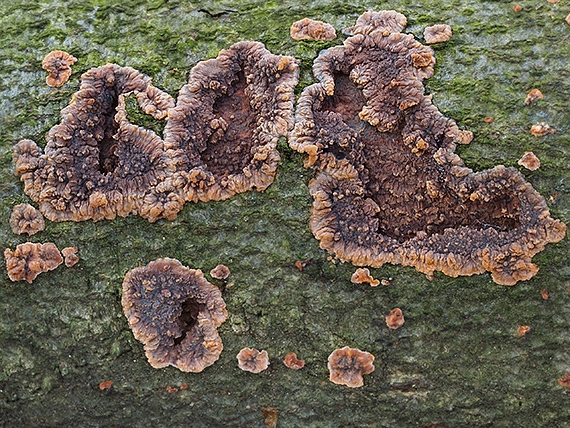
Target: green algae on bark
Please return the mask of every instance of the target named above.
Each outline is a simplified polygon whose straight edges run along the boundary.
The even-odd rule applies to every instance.
[[[42,274],[32,285],[10,282],[4,271],[0,292],[0,410],[3,426],[124,425],[263,426],[262,408],[273,407],[279,411],[279,426],[474,426],[569,426],[566,393],[555,380],[570,368],[568,238],[547,248],[533,260],[542,267],[534,278],[513,288],[497,287],[487,275],[452,279],[436,273],[433,282],[409,268],[389,265],[371,272],[375,278],[394,278],[389,286],[372,287],[349,283],[354,267],[329,260],[307,228],[311,202],[307,187],[311,174],[302,167],[303,158],[281,141],[278,146],[282,158],[273,184],[263,193],[245,193],[223,202],[187,204],[174,222],[160,220],[153,224],[135,216],[94,223],[49,223],[33,240],[80,247],[81,260],[75,267]],[[42,144],[45,133],[59,121],[59,111],[68,104],[82,72],[110,61],[134,67],[153,78],[154,84],[173,95],[184,85],[190,67],[240,40],[259,40],[273,52],[301,59],[299,92],[312,81],[311,63],[321,49],[343,42],[295,42],[287,36],[291,23],[307,16],[333,24],[339,33],[367,9],[395,9],[409,17],[408,30],[420,40],[424,27],[442,22],[452,25],[453,39],[436,47],[436,72],[426,86],[439,110],[476,135],[472,144],[456,150],[468,167],[478,171],[500,163],[513,167],[524,152],[532,150],[542,161],[541,169],[521,172],[547,200],[553,217],[570,222],[568,112],[570,39],[564,3],[522,1],[523,11],[514,14],[510,3],[493,1],[387,2],[286,1],[281,2],[177,1],[13,1],[0,3],[0,210],[0,238],[8,248],[26,240],[10,233],[9,218],[13,204],[30,202],[13,171],[12,146],[24,137]],[[224,296],[230,317],[219,330],[225,347],[217,363],[198,374],[184,374],[173,368],[153,370],[127,326],[120,304],[120,287],[126,271],[160,257],[173,257],[207,272],[221,262],[233,271]],[[376,356],[376,369],[356,392],[328,382],[327,355],[344,345],[368,350]],[[79,58],[69,82],[57,91],[46,87],[40,61],[48,51],[60,48]],[[267,350],[272,360],[269,369],[255,376],[239,371],[234,356],[246,346]],[[406,323],[400,330],[388,331],[383,316],[396,306],[406,313]],[[276,361],[292,350],[303,356],[307,366],[295,373]],[[538,139],[527,132],[531,124],[544,120],[560,132]],[[536,86],[546,97],[531,106],[523,104],[527,93]],[[518,323],[533,327],[523,339],[516,335]],[[97,385],[104,380],[114,381],[112,389],[101,392]],[[165,387],[185,384],[190,388],[169,394]],[[544,287],[551,293],[548,302],[539,297]],[[293,263],[309,259],[302,272]],[[494,123],[484,123],[484,116],[494,116]]]

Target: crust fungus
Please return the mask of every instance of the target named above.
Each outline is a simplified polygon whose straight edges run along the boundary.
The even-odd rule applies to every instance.
[[[250,372],[255,373],[259,373],[267,369],[269,365],[269,361],[268,354],[265,350],[260,351],[254,348],[243,348],[237,355],[238,365],[241,370]]]
[[[29,284],[36,278],[38,274],[52,270],[58,267],[63,261],[62,257],[56,246],[52,243],[28,243],[19,244],[14,251],[7,249],[4,252],[8,276],[13,281],[26,280]]]
[[[230,274],[230,271],[228,267],[224,265],[220,264],[210,271],[210,275],[214,278],[216,279],[223,280],[228,278]]]
[[[292,352],[293,353],[288,353],[284,358],[283,362],[285,366],[289,368],[294,370],[298,370],[302,369],[305,365],[305,360],[302,360],[298,359],[296,353]]]
[[[557,130],[551,127],[551,126],[544,122],[540,122],[531,126],[530,132],[535,136],[537,136],[537,137],[546,135],[557,132],[555,131]]]
[[[62,249],[61,252],[64,258],[64,262],[66,266],[67,267],[71,267],[78,263],[79,262],[79,258],[77,255],[78,247],[76,246],[72,246],[74,247],[67,247]]]
[[[564,376],[562,378],[558,378],[558,384],[563,387],[568,388],[570,388],[570,374],[567,373],[569,372],[565,372]]]
[[[365,268],[358,268],[353,274],[351,278],[351,282],[356,284],[361,283],[368,283],[372,286],[376,286],[380,284],[380,282],[378,279],[374,279],[371,275],[369,269]]]
[[[322,40],[331,41],[336,38],[336,31],[332,25],[321,21],[304,18],[304,19],[294,22],[290,29],[290,36],[295,40]]]
[[[42,68],[48,71],[50,73],[46,78],[47,85],[51,87],[62,87],[68,80],[72,71],[70,66],[74,64],[77,60],[75,57],[61,50],[56,50],[49,53],[42,61]]]
[[[405,322],[404,316],[402,310],[399,308],[394,308],[394,309],[390,311],[386,317],[386,322],[387,326],[391,329],[397,329],[403,326]]]
[[[346,347],[334,350],[328,358],[328,367],[330,374],[329,380],[336,384],[345,385],[349,387],[354,388],[363,386],[363,376],[374,371],[374,356],[370,353],[362,351],[346,346]]]
[[[543,98],[543,94],[540,90],[535,88],[530,91],[527,96],[524,102],[529,105],[533,103],[535,101]]]
[[[385,262],[413,267],[431,277],[436,270],[452,277],[490,272],[495,283],[508,285],[531,278],[539,269],[530,259],[548,243],[561,241],[567,229],[562,222],[551,218],[545,201],[515,168],[501,166],[475,173],[454,152],[456,145],[470,142],[473,134],[459,129],[454,121],[443,116],[424,93],[423,80],[432,76],[435,60],[432,49],[421,44],[411,35],[400,33],[406,17],[394,11],[368,12],[360,18],[343,45],[324,50],[315,61],[313,71],[319,82],[307,87],[298,100],[295,127],[290,138],[291,148],[308,155],[304,165],[316,169],[316,176],[308,186],[314,200],[309,227],[323,248],[333,253],[342,261],[349,261],[358,266],[381,267]]]
[[[523,156],[517,163],[522,166],[532,171],[537,170],[540,166],[540,161],[538,157],[532,152],[525,152]]]
[[[143,343],[147,358],[152,367],[161,368],[171,365],[185,372],[200,372],[217,361],[223,348],[222,341],[216,329],[227,319],[226,307],[219,290],[205,279],[202,271],[186,268],[177,259],[163,258],[151,262],[146,266],[133,269],[126,274],[123,284],[122,305],[126,317],[136,339]]]
[[[24,183],[24,190],[39,206],[41,212],[52,221],[74,221],[112,219],[117,215],[125,216],[131,213],[137,213],[151,221],[161,217],[173,219],[184,203],[182,192],[183,181],[175,173],[178,161],[172,152],[166,153],[162,140],[154,132],[128,122],[125,106],[125,97],[133,92],[143,111],[158,119],[164,118],[174,103],[172,97],[152,86],[150,78],[129,67],[108,64],[91,70],[82,75],[80,90],[74,94],[71,103],[61,111],[62,121],[48,132],[44,154],[32,140],[22,140],[14,147],[15,172]]]
[[[10,225],[14,234],[21,234],[26,233],[30,236],[45,229],[45,223],[42,214],[30,204],[19,204],[14,206],[10,219]]]
[[[198,63],[191,71],[188,82],[179,93],[176,107],[169,112],[169,119],[164,131],[164,140],[169,153],[174,153],[173,157],[181,157],[178,167],[182,170],[186,183],[184,189],[185,198],[189,201],[224,200],[238,193],[255,189],[263,191],[273,182],[279,158],[276,146],[279,137],[286,135],[293,125],[293,89],[298,79],[298,65],[295,58],[271,54],[261,43],[244,41],[234,44],[229,49],[221,51],[217,58]]]
[[[452,36],[452,30],[450,26],[446,24],[439,24],[427,27],[426,27],[424,31],[424,38],[426,43],[430,44],[444,42],[449,40]]]

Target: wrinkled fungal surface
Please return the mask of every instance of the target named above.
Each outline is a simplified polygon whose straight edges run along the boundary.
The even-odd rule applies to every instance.
[[[267,351],[263,350],[260,351],[254,348],[242,348],[236,357],[238,361],[238,366],[241,370],[246,371],[257,374],[267,369],[269,365],[269,359]]]
[[[19,204],[14,206],[10,219],[10,225],[14,234],[21,234],[26,233],[30,236],[45,229],[45,222],[41,213],[30,204]]]
[[[56,50],[49,53],[42,61],[42,68],[48,71],[50,73],[46,78],[47,85],[51,87],[61,87],[67,82],[72,72],[71,67],[77,60],[75,57],[61,50]]]
[[[173,98],[153,86],[150,78],[129,67],[109,64],[90,70],[82,75],[80,90],[73,95],[71,103],[61,111],[62,121],[48,132],[46,146],[43,153],[36,143],[30,140],[22,140],[14,148],[15,172],[24,183],[24,191],[38,204],[41,212],[52,221],[74,221],[107,219],[137,213],[151,221],[162,217],[173,219],[184,203],[182,193],[183,181],[175,174],[177,161],[166,153],[162,139],[153,132],[130,123],[127,118],[125,106],[125,96],[134,93],[142,111],[158,119],[165,118],[168,109],[174,106]]]
[[[273,182],[279,158],[276,146],[278,138],[286,135],[293,125],[293,89],[298,79],[298,62],[291,57],[271,54],[260,42],[239,42],[220,52],[217,58],[198,63],[191,71],[188,82],[179,92],[176,106],[169,114],[169,119],[164,132],[165,145],[174,158],[183,157],[178,167],[183,171],[187,183],[184,189],[186,200],[191,201],[223,200],[242,192],[255,189],[263,191]]]
[[[133,269],[126,274],[123,284],[122,304],[124,313],[136,339],[143,343],[147,358],[152,367],[161,368],[171,365],[185,372],[200,372],[217,361],[223,348],[222,341],[216,329],[227,319],[226,306],[219,290],[205,279],[202,271],[187,268],[176,259],[162,258],[151,262],[146,266]]]
[[[424,31],[424,38],[426,43],[430,44],[444,42],[449,40],[452,36],[452,30],[450,26],[446,24],[439,24],[427,27],[426,27]]]
[[[64,261],[57,247],[52,243],[47,243],[43,244],[26,242],[18,245],[14,251],[7,249],[4,252],[8,276],[13,281],[18,281],[25,280],[30,283],[41,273],[55,269]]]
[[[314,63],[314,74],[320,82],[305,88],[298,102],[295,127],[290,140],[291,148],[309,155],[305,163],[318,171],[309,186],[314,201],[309,226],[323,248],[356,265],[378,267],[388,263],[411,266],[431,277],[436,270],[452,277],[490,272],[495,283],[507,285],[531,278],[539,269],[530,259],[548,243],[561,241],[567,229],[562,222],[551,218],[545,201],[516,169],[499,166],[475,174],[454,152],[457,143],[470,143],[473,134],[459,129],[454,121],[443,116],[424,93],[423,80],[432,76],[435,62],[432,49],[421,44],[411,35],[400,33],[406,17],[394,11],[365,13],[349,31],[353,35],[341,46],[331,48],[321,53]]]
[[[374,356],[370,353],[346,346],[346,347],[333,351],[328,358],[329,380],[334,383],[354,388],[363,386],[363,375],[369,374],[373,372],[375,368],[373,364],[374,360]]]
[[[336,39],[336,31],[332,25],[321,21],[306,18],[294,22],[290,29],[290,36],[295,40],[325,40],[330,41]]]

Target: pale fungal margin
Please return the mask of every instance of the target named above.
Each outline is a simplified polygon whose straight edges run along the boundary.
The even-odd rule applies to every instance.
[[[77,60],[75,57],[61,50],[56,50],[49,53],[42,61],[42,68],[48,71],[50,73],[46,78],[47,85],[51,87],[61,87],[67,82],[72,72],[71,67]]]
[[[530,260],[549,243],[560,241],[565,235],[567,226],[551,217],[545,201],[515,168],[501,166],[475,173],[454,153],[456,145],[470,142],[473,134],[459,129],[454,121],[443,116],[424,93],[423,80],[432,76],[435,60],[432,49],[421,44],[411,35],[400,33],[406,21],[404,16],[394,11],[366,12],[349,31],[350,36],[343,44],[323,51],[315,61],[313,71],[319,82],[305,88],[297,103],[296,124],[289,141],[292,148],[308,155],[305,165],[316,169],[316,176],[308,186],[314,201],[309,227],[322,246],[343,261],[349,261],[358,266],[380,267],[385,263],[413,266],[431,278],[436,270],[452,277],[490,272],[493,280],[499,284],[512,285],[535,275],[539,268]]]
[[[147,265],[133,269],[126,274],[123,284],[122,306],[129,325],[136,339],[143,343],[147,358],[152,367],[161,368],[171,365],[185,372],[200,372],[217,361],[223,348],[222,341],[216,329],[227,319],[226,305],[219,290],[205,279],[202,271],[186,268],[177,259],[163,258],[151,262]]]
[[[372,373],[375,368],[373,364],[375,358],[371,353],[362,351],[358,349],[346,347],[333,351],[328,358],[329,380],[334,383],[354,388],[363,386],[363,376]]]
[[[269,365],[269,359],[267,351],[264,350],[260,351],[254,348],[248,348],[244,348],[237,354],[238,366],[241,370],[246,371],[257,374],[267,369]]]

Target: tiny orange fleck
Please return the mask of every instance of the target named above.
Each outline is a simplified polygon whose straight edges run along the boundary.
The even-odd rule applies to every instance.
[[[296,260],[295,265],[300,271],[302,271],[304,266],[303,262],[299,261],[297,261]]]
[[[490,116],[488,116],[484,118],[484,121],[487,123],[492,123],[494,120],[494,118]]]
[[[525,325],[521,325],[519,324],[517,329],[517,333],[519,337],[521,337],[525,336],[528,331],[530,330],[530,326]]]
[[[401,327],[404,323],[405,321],[402,310],[398,308],[394,308],[386,317],[386,322],[387,326],[391,329],[397,329]]]
[[[568,388],[570,388],[570,376],[567,371],[562,378],[558,378],[558,382],[560,386]]]
[[[288,353],[285,357],[283,361],[284,365],[289,368],[294,370],[298,370],[304,367],[305,365],[305,361],[303,360],[298,359],[296,353],[291,352],[293,353]]]
[[[381,282],[382,285],[387,286],[391,284],[391,281],[387,279],[382,279]]]
[[[99,388],[101,391],[110,389],[113,383],[112,381],[106,380],[108,381],[104,381],[99,384]]]
[[[262,415],[264,418],[264,423],[267,428],[276,428],[278,419],[278,413],[277,409],[269,407],[263,409]]]
[[[542,93],[539,89],[535,88],[528,93],[526,98],[524,102],[529,105],[535,101],[543,98],[543,94]]]
[[[514,4],[516,5],[513,5],[513,11],[516,12],[520,12],[522,10],[522,6],[518,4]]]
[[[167,392],[172,393],[178,392],[178,388],[170,386],[171,385],[167,385],[165,389],[166,389]]]
[[[180,390],[184,390],[188,389],[189,385],[188,383],[185,383],[181,384],[179,388]]]
[[[543,300],[549,300],[549,294],[548,290],[544,289],[541,290],[541,295]]]

